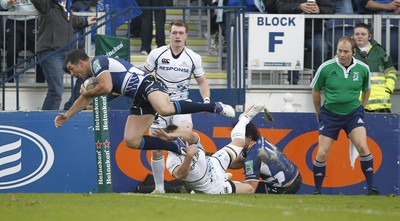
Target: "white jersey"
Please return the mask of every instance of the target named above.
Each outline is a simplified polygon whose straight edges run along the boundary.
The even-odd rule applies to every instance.
[[[217,151],[214,155],[210,157],[206,156],[204,149],[199,142],[197,145],[200,150],[193,158],[190,166],[190,170],[189,174],[183,181],[186,186],[197,193],[212,194],[228,194],[232,193],[232,188],[230,183],[224,179],[224,175],[229,165],[230,159],[229,155],[226,151],[222,150]],[[170,173],[172,174],[176,167],[182,164],[185,157],[184,155],[179,155],[173,152],[168,152],[168,158],[167,156],[166,166]]]
[[[183,51],[178,56],[174,56],[171,50],[170,45],[166,45],[155,49],[153,49],[148,56],[144,67],[151,72],[155,71],[157,79],[161,80],[167,85],[170,96],[170,100],[173,101],[185,100],[188,99],[189,93],[189,86],[192,73],[196,79],[204,74],[203,65],[201,56],[190,49],[185,47]]]

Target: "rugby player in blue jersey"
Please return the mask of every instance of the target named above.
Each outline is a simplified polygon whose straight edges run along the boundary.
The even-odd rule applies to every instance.
[[[230,166],[231,169],[237,169],[244,168],[245,174],[245,182],[251,185],[255,193],[286,194],[295,194],[301,186],[302,182],[302,178],[297,166],[293,163],[275,146],[259,134],[258,130],[253,123],[249,123],[246,127],[246,137],[245,144],[241,153]]]
[[[168,142],[155,137],[145,136],[144,135],[154,121],[157,113],[164,116],[200,112],[205,112],[218,113],[225,116],[231,117],[235,117],[235,110],[230,106],[220,102],[212,103],[196,103],[185,101],[179,101],[171,102],[165,84],[155,79],[154,76],[145,71],[139,69],[135,67],[129,62],[121,59],[104,56],[96,56],[90,59],[84,50],[74,50],[67,55],[66,62],[67,67],[73,76],[84,80],[90,77],[96,77],[97,83],[93,89],[87,90],[82,86],[79,97],[68,111],[57,116],[54,121],[56,127],[62,126],[67,120],[75,114],[86,108],[93,98],[113,92],[129,97],[133,99],[133,104],[126,122],[124,134],[124,142],[126,146],[135,149],[148,150],[161,149],[181,153],[181,147],[171,142]]]

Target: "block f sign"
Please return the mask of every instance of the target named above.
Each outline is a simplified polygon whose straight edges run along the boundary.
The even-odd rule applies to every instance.
[[[269,45],[268,52],[275,52],[275,45],[279,44],[283,44],[282,38],[284,37],[284,32],[270,32],[269,35]]]

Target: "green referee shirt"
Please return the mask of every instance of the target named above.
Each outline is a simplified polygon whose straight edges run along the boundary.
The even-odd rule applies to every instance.
[[[310,85],[315,90],[319,91],[323,89],[325,90],[325,96],[324,105],[326,109],[335,114],[344,115],[351,112],[360,106],[359,96],[361,90],[365,92],[370,89],[370,73],[368,65],[358,60],[353,57],[353,62],[347,69],[339,63],[338,58],[336,57],[323,63],[317,71]]]

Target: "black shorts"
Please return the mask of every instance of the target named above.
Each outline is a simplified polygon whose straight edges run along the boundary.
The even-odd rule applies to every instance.
[[[144,115],[151,114],[155,116],[156,112],[150,103],[147,98],[149,94],[155,91],[160,91],[168,94],[167,87],[162,81],[157,81],[153,75],[148,75],[150,76],[146,76],[140,85],[135,96],[133,103],[133,105],[130,110],[130,114],[135,115]]]

